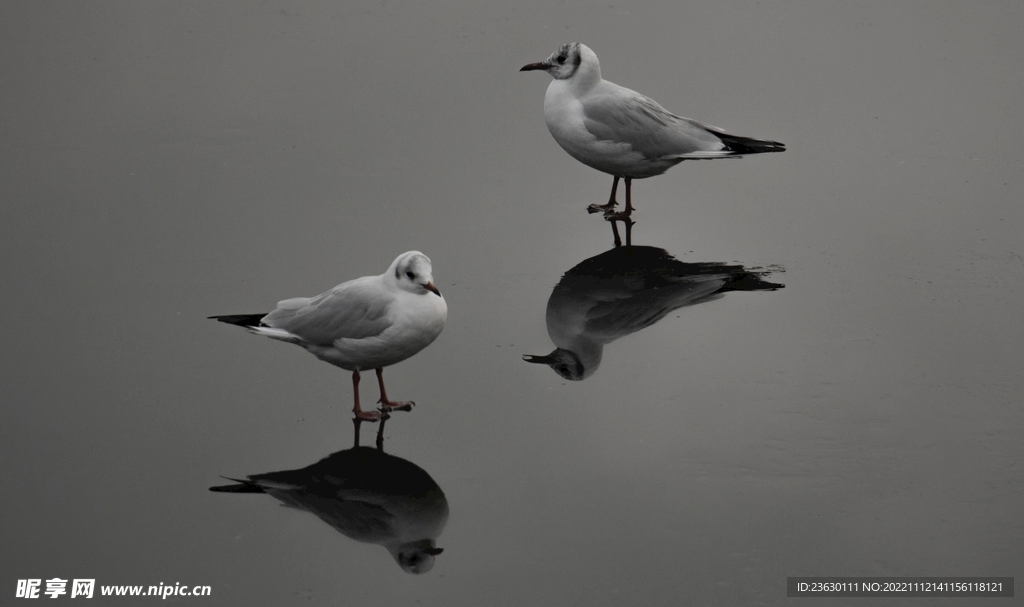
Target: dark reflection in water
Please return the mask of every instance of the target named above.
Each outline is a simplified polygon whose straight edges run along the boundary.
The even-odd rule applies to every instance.
[[[232,493],[263,493],[273,496],[287,506],[312,513],[339,532],[356,541],[377,544],[385,547],[404,571],[411,573],[425,573],[434,566],[434,557],[442,552],[434,543],[445,527],[449,514],[447,499],[440,488],[426,471],[408,461],[383,452],[383,420],[377,435],[377,448],[359,446],[360,420],[353,420],[355,427],[355,442],[352,448],[334,453],[302,469],[251,475],[246,480],[230,479],[238,484],[211,487],[210,491]]]
[[[524,355],[524,361],[548,365],[564,378],[576,381],[590,377],[600,365],[604,345],[654,324],[672,311],[682,307],[713,301],[729,291],[776,290],[785,286],[763,280],[771,272],[751,270],[741,266],[715,262],[685,263],[677,260],[663,249],[646,246],[618,247],[585,260],[566,272],[554,289],[548,301],[546,312],[547,330],[557,349],[545,356]]]

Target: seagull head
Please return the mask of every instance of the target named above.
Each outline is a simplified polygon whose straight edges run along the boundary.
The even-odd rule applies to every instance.
[[[594,371],[591,368],[590,373],[584,366],[578,355],[569,350],[561,348],[557,348],[548,355],[523,355],[523,360],[527,362],[538,364],[546,364],[559,375],[565,379],[572,381],[579,381],[589,376]]]
[[[399,288],[418,294],[425,294],[430,292],[440,297],[442,295],[432,281],[432,267],[430,259],[420,251],[409,251],[399,256],[392,264],[388,271],[397,281]]]
[[[575,42],[562,45],[544,61],[523,66],[520,71],[542,70],[547,71],[554,79],[567,79],[573,76],[584,62],[588,62],[592,58],[593,64],[597,65],[597,57],[587,46]]]
[[[392,550],[392,555],[404,571],[415,574],[421,574],[430,571],[434,565],[434,557],[443,552],[443,548],[437,548],[432,539],[424,539],[403,544]]]

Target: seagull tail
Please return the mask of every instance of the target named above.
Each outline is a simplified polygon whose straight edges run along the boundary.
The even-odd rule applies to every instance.
[[[237,484],[229,485],[225,485],[210,487],[209,490],[215,492],[238,493],[264,493],[263,488],[258,485],[248,481],[226,477],[222,477],[228,480],[235,482]]]
[[[207,317],[218,321],[242,327],[249,330],[251,333],[290,343],[302,345],[303,341],[301,338],[285,330],[268,326],[261,321],[269,314],[248,314],[215,316]]]
[[[786,287],[783,284],[770,282],[764,279],[771,273],[770,271],[762,272],[751,271],[751,272],[744,271],[735,276],[720,289],[720,292],[733,291],[774,291]]]
[[[756,139],[731,135],[726,133],[714,132],[713,134],[721,140],[725,146],[724,151],[728,151],[735,155],[740,155],[773,152],[782,152],[786,150],[785,144],[774,141]]]
[[[232,315],[212,316],[207,318],[230,324],[248,328],[260,327],[261,319],[268,314],[264,313],[262,314],[246,314]]]

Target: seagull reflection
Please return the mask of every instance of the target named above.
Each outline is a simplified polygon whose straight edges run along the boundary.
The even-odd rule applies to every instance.
[[[408,461],[383,452],[383,420],[377,435],[377,448],[359,447],[360,419],[354,420],[356,440],[352,448],[334,453],[303,469],[249,475],[246,480],[230,479],[238,484],[210,487],[211,491],[233,493],[263,493],[273,496],[286,506],[312,513],[344,535],[356,541],[384,546],[404,571],[418,574],[428,572],[434,566],[434,557],[443,551],[434,544],[448,520],[449,512],[446,496],[426,471]]]
[[[785,286],[763,280],[769,272],[748,270],[742,266],[711,262],[685,263],[675,259],[663,249],[646,246],[619,247],[585,260],[566,272],[554,289],[548,301],[546,312],[547,331],[557,348],[547,356],[523,355],[526,362],[546,364],[562,377],[576,382],[591,376],[600,365],[604,345],[654,324],[673,310],[718,299],[727,291],[775,290]]]

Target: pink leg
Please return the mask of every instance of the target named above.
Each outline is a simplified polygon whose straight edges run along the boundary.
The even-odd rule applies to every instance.
[[[623,220],[623,221],[628,220],[633,210],[631,203],[631,178],[625,178],[626,192],[626,205],[624,210],[619,213],[613,213],[610,208],[605,214],[605,218],[610,221]]]
[[[360,406],[359,389],[360,376],[357,369],[352,375],[354,398],[354,403],[353,412],[356,419],[368,421],[378,421],[387,417],[386,413],[376,411],[366,412],[362,411]]]
[[[381,396],[379,402],[381,405],[382,410],[386,411],[399,409],[406,411],[410,411],[415,404],[415,401],[390,401],[387,397],[382,374],[384,369],[377,367],[376,372],[378,380],[380,393]]]
[[[613,185],[609,199],[609,200],[605,205],[592,204],[587,207],[588,213],[594,213],[601,212],[607,214],[612,212],[617,204],[616,195],[618,183],[620,178],[618,176],[614,176]]]

